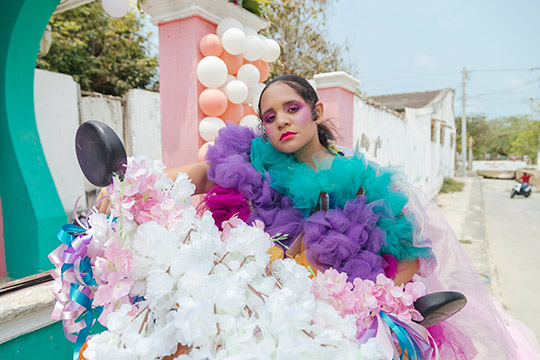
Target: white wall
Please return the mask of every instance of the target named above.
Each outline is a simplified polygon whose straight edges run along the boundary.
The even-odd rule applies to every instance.
[[[126,141],[126,147],[128,155],[145,155],[153,159],[162,161],[161,132],[160,105],[160,97],[159,93],[136,89],[132,89],[125,95],[126,103],[126,109],[125,113],[126,121],[125,137]]]
[[[86,200],[84,188],[83,176],[78,164],[75,151],[75,134],[79,124],[79,86],[70,76],[36,69],[34,79],[34,102],[37,128],[45,157],[64,209],[69,217],[73,212],[74,206],[78,198],[81,197],[77,208],[82,209],[86,207]]]
[[[364,152],[372,159],[385,166],[395,166],[404,173],[408,181],[423,191],[430,197],[435,196],[441,188],[444,177],[454,177],[454,162],[455,144],[451,145],[451,137],[455,130],[453,111],[453,92],[450,91],[432,106],[419,109],[406,108],[405,113],[401,115],[369,102],[360,97],[355,96],[355,103],[353,132],[355,149]],[[440,119],[436,123],[436,142],[431,141],[431,127],[432,119]],[[440,129],[443,122],[450,126],[444,129],[444,144],[440,144]]]

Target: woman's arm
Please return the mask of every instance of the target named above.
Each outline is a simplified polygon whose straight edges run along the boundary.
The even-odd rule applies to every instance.
[[[408,284],[419,269],[419,265],[418,260],[413,260],[411,261],[398,261],[397,272],[394,281],[396,285]]]
[[[186,173],[195,186],[195,194],[202,194],[207,192],[211,187],[215,185],[214,183],[208,180],[207,175],[209,167],[209,164],[204,161],[172,168],[166,170],[165,174],[173,180],[176,180],[178,173],[181,172]],[[98,201],[102,201],[98,204],[97,208],[99,212],[108,214],[110,210],[110,202],[106,188],[102,188],[98,196]]]
[[[206,161],[199,162],[172,168],[166,170],[165,173],[170,179],[176,180],[178,172],[186,173],[196,187],[195,194],[202,194],[207,192],[211,187],[215,185],[213,182],[209,181],[207,176],[209,165]]]

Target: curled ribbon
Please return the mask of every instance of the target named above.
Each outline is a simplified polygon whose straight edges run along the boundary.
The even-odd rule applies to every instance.
[[[92,309],[92,287],[98,286],[93,276],[92,267],[87,252],[92,236],[86,234],[86,229],[76,225],[66,224],[57,232],[57,237],[62,243],[59,247],[49,254],[49,259],[57,269],[51,273],[55,280],[52,290],[55,297],[55,301],[51,319],[63,321],[64,332],[67,339],[75,343],[73,359],[79,359],[79,350],[86,339],[95,320],[101,314],[101,308]]]
[[[439,359],[438,350],[437,346],[425,328],[422,327],[416,324],[412,325],[402,322],[396,318],[381,311],[379,314],[381,319],[385,322],[396,336],[398,340],[401,350],[400,359],[403,359],[404,351],[406,348],[408,355],[408,359],[412,360],[431,359],[434,354],[434,360]]]

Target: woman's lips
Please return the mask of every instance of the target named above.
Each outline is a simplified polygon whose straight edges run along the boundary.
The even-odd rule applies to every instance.
[[[280,138],[280,141],[284,141],[289,139],[295,136],[297,134],[293,132],[286,132],[282,134]]]

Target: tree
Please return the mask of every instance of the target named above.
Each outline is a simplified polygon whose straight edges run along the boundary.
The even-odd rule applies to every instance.
[[[531,160],[535,161],[537,156],[538,150],[540,150],[540,121],[531,121],[529,120],[526,124],[526,129],[518,134],[515,138],[510,145],[510,149],[513,154],[520,156],[527,155]]]
[[[324,29],[326,21],[326,13],[333,0],[275,0],[266,7],[263,15],[270,23],[269,27],[264,30],[263,34],[279,42],[282,50],[280,57],[277,61],[271,64],[272,75],[295,74],[308,79],[319,73],[335,71],[346,71],[352,74],[356,73],[353,66],[345,62],[342,54],[347,52],[349,48],[334,43],[327,39],[327,35]]]
[[[499,155],[506,156],[515,155],[520,157],[526,155],[531,159],[536,159],[537,152],[540,147],[539,137],[540,135],[540,121],[531,121],[527,116],[513,116],[500,118],[488,121],[484,115],[475,115],[468,119],[467,124],[467,140],[473,138],[473,156],[482,158],[489,154],[493,156]],[[459,154],[461,151],[461,118],[456,118],[457,145],[456,150]]]
[[[72,75],[75,80],[80,84],[82,90],[99,92],[105,94],[120,96],[132,88],[157,89],[157,81],[158,61],[156,56],[149,56],[150,46],[148,39],[150,34],[142,31],[142,15],[135,10],[131,10],[123,17],[118,19],[109,17],[103,10],[99,2],[94,2],[54,16],[50,20],[53,38],[51,48],[48,54],[36,62],[38,68]]]

